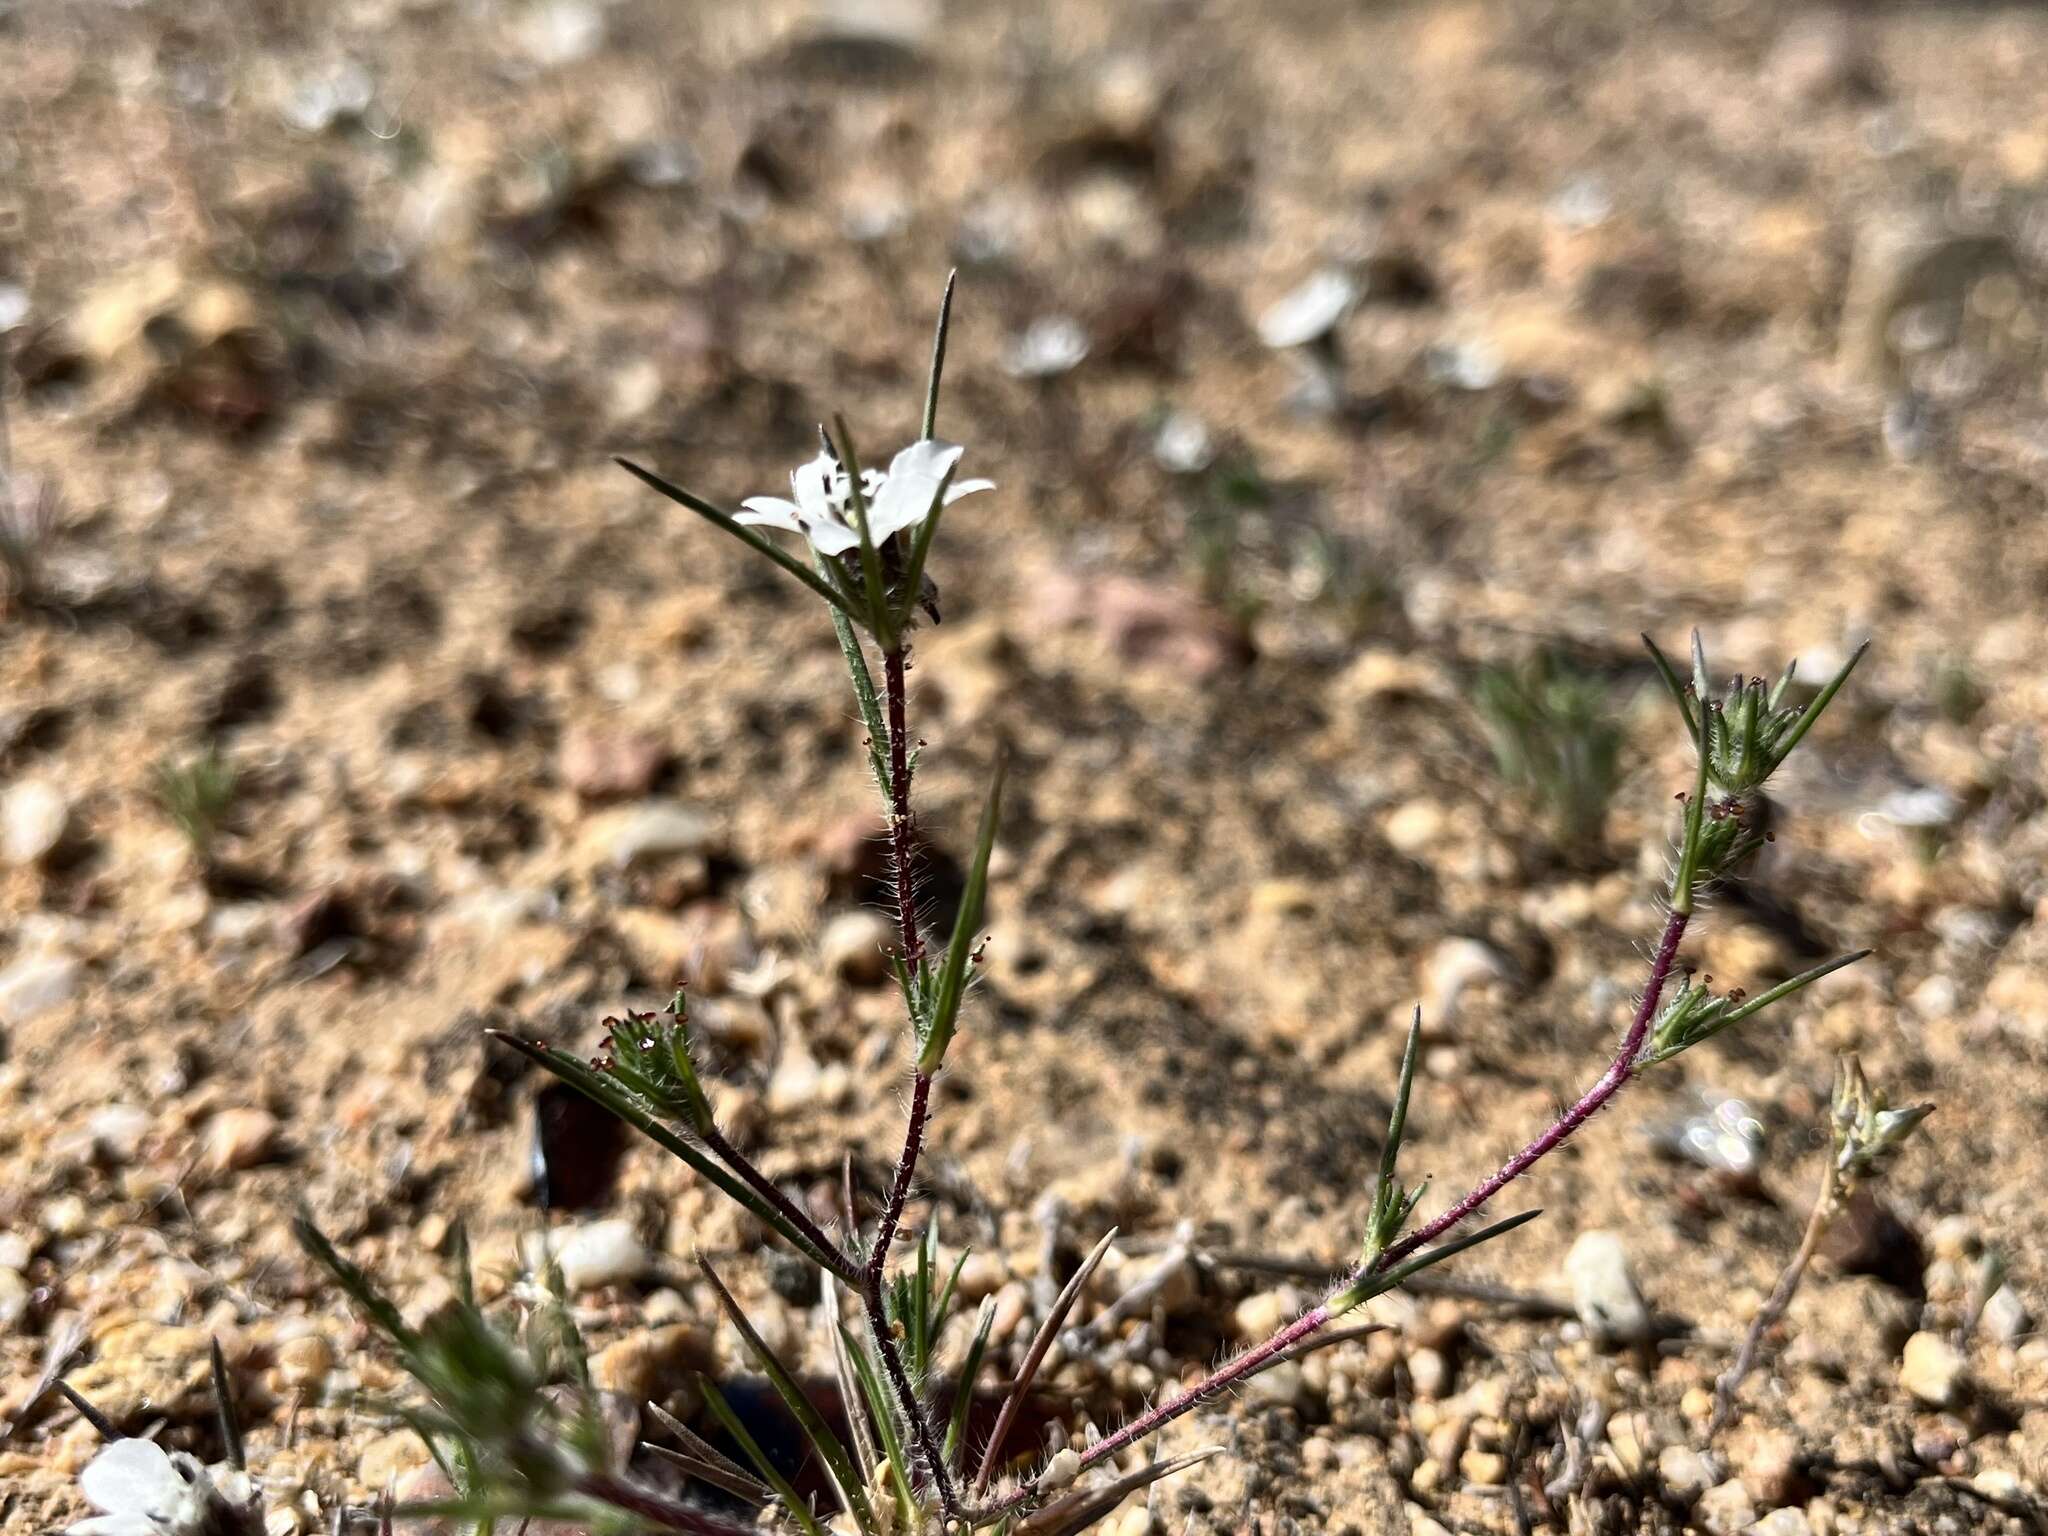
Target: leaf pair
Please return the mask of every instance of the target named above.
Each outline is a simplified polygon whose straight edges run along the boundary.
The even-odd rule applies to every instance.
[[[1536,1209],[1500,1220],[1476,1232],[1452,1239],[1389,1267],[1389,1259],[1399,1252],[1399,1239],[1425,1191],[1427,1181],[1408,1191],[1397,1180],[1398,1153],[1405,1136],[1409,1104],[1419,1057],[1421,1014],[1419,1006],[1412,1016],[1385,1138],[1361,1262],[1350,1281],[1328,1299],[1329,1314],[1332,1319],[1398,1286],[1416,1274],[1469,1249],[1503,1235],[1542,1214]]]

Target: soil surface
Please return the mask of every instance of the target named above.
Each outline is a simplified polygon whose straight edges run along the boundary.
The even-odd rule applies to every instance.
[[[980,988],[950,1058],[913,1223],[973,1252],[961,1293],[999,1299],[993,1397],[1058,1285],[1107,1226],[1123,1233],[1082,1314],[1148,1283],[1144,1304],[1061,1351],[1035,1433],[1086,1437],[1284,1319],[1356,1251],[1409,1010],[1427,1030],[1404,1164],[1438,1210],[1600,1075],[1643,974],[1689,752],[1636,637],[1703,631],[1716,672],[1830,671],[1867,635],[1875,647],[1781,785],[1768,858],[1696,924],[1686,963],[1752,992],[1847,948],[1875,956],[1649,1077],[1496,1204],[1543,1218],[1442,1270],[1466,1288],[1374,1303],[1383,1330],[1293,1363],[1165,1438],[1227,1452],[1113,1517],[1115,1532],[2030,1531],[2048,1528],[2048,1226],[2048,768],[2048,349],[2048,14],[2032,7],[1627,3],[704,6],[586,0],[74,6],[0,6],[0,330],[21,569],[0,642],[0,1524],[38,1532],[73,1520],[95,1433],[38,1381],[56,1369],[123,1429],[219,1457],[206,1350],[218,1338],[279,1536],[406,1481],[422,1456],[377,1404],[400,1387],[387,1357],[287,1230],[301,1206],[416,1314],[445,1301],[457,1222],[494,1296],[544,1227],[597,1253],[576,1303],[609,1388],[695,1412],[691,1370],[750,1371],[691,1262],[712,1255],[772,1341],[825,1375],[813,1281],[676,1164],[571,1123],[535,1181],[537,1075],[483,1037],[492,1026],[594,1050],[603,1017],[689,987],[721,1113],[770,1174],[832,1217],[846,1155],[866,1208],[892,1167],[907,1069],[863,741],[825,614],[796,584],[611,464],[624,453],[724,504],[778,488],[837,409],[875,462],[916,434],[931,323],[947,269],[962,273],[939,426],[998,487],[951,512],[932,558],[944,622],[916,636],[912,704],[932,922],[947,922],[988,776],[1011,759]],[[1822,1172],[1833,1060],[1851,1051],[1897,1101],[1934,1100],[1928,1131],[1839,1223],[1710,1455],[1711,1386],[1798,1240]],[[1474,680],[1540,652],[1596,684],[1620,731],[1620,779],[1600,832],[1573,836],[1497,770]],[[210,840],[188,803],[234,774]],[[1319,273],[1350,295],[1312,316]]]

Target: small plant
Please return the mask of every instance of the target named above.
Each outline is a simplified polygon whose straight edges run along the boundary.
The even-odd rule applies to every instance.
[[[1405,1185],[1400,1158],[1419,1051],[1420,1011],[1409,1031],[1374,1183],[1358,1192],[1363,1235],[1355,1264],[1299,1315],[1204,1377],[1085,1444],[1066,1444],[1018,1476],[1011,1439],[1021,1402],[1109,1238],[1068,1285],[1024,1353],[990,1438],[969,1446],[966,1408],[989,1331],[984,1310],[947,1408],[933,1371],[954,1288],[940,1273],[930,1226],[908,1246],[908,1271],[892,1271],[931,1121],[935,1084],[961,1025],[975,963],[1002,800],[1003,767],[994,770],[952,933],[928,935],[921,921],[908,672],[916,626],[939,612],[928,560],[945,509],[989,482],[955,480],[965,450],[934,437],[952,288],[937,328],[920,439],[896,453],[885,472],[865,467],[843,419],[821,432],[821,453],[792,474],[792,498],[750,498],[736,515],[630,462],[628,471],[777,565],[826,605],[867,733],[867,760],[888,818],[899,943],[892,963],[904,1006],[908,1109],[901,1145],[879,1207],[865,1220],[849,1189],[840,1223],[821,1221],[723,1136],[698,1073],[685,1009],[615,1021],[597,1059],[500,1031],[493,1037],[613,1112],[741,1206],[819,1271],[851,1426],[849,1445],[827,1428],[708,1265],[703,1276],[829,1474],[837,1511],[815,1512],[758,1452],[712,1383],[705,1400],[753,1464],[751,1472],[689,1448],[681,1454],[709,1484],[758,1488],[802,1531],[850,1527],[866,1536],[998,1528],[1013,1536],[1068,1536],[1103,1518],[1131,1489],[1189,1466],[1191,1458],[1120,1464],[1126,1452],[1264,1370],[1344,1333],[1332,1323],[1428,1269],[1535,1219],[1533,1210],[1482,1221],[1493,1200],[1573,1136],[1641,1072],[1701,1043],[1857,957],[1828,962],[1751,1000],[1713,995],[1684,981],[1667,997],[1704,891],[1738,874],[1764,835],[1765,785],[1827,707],[1861,653],[1803,708],[1784,704],[1786,686],[1739,678],[1716,698],[1696,636],[1689,684],[1650,646],[1696,756],[1661,928],[1638,1002],[1600,1076],[1518,1152],[1439,1212],[1421,1220],[1425,1185]],[[687,1534],[742,1528],[654,1493],[598,1457],[586,1423],[534,1402],[539,1376],[464,1322],[458,1335],[410,1331],[363,1277],[308,1230],[301,1235],[390,1338],[437,1407],[424,1431],[464,1443],[461,1513],[523,1518],[561,1513]],[[762,530],[798,535],[807,558],[775,543]]]
[[[185,837],[200,865],[210,863],[217,840],[232,813],[237,785],[237,771],[216,745],[210,745],[204,753],[178,761],[164,759],[153,770],[154,796],[161,809]]]
[[[1599,847],[1610,802],[1619,782],[1622,733],[1603,683],[1540,651],[1519,666],[1486,666],[1480,673],[1472,695],[1503,778],[1533,800],[1552,819],[1559,846],[1568,850]]]
[[[1830,1117],[1832,1147],[1823,1169],[1822,1182],[1799,1247],[1753,1320],[1735,1361],[1717,1382],[1714,1409],[1707,1433],[1710,1439],[1731,1423],[1737,1411],[1736,1394],[1757,1363],[1765,1337],[1787,1311],[1826,1232],[1861,1183],[1881,1176],[1935,1106],[1926,1102],[1893,1109],[1884,1093],[1869,1084],[1855,1056],[1839,1061]]]

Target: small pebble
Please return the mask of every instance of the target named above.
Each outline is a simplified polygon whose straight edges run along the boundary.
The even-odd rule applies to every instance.
[[[288,1387],[312,1387],[318,1385],[333,1367],[335,1358],[333,1348],[326,1336],[316,1333],[307,1333],[286,1341],[277,1348],[276,1355],[279,1378]]]
[[[29,779],[12,784],[0,799],[0,853],[10,865],[23,866],[39,863],[61,844],[68,828],[71,810],[68,798],[60,787],[43,780]]]
[[[81,963],[75,958],[62,954],[38,953],[24,956],[0,971],[0,1025],[18,1025],[71,1001],[80,989],[84,973]]]
[[[629,1220],[615,1217],[561,1230],[551,1236],[550,1246],[566,1287],[573,1293],[637,1279],[647,1270],[648,1254]]]
[[[1967,1364],[1960,1352],[1941,1335],[1920,1331],[1906,1341],[1900,1368],[1900,1385],[1916,1400],[1930,1407],[1946,1408],[1961,1400],[1966,1382]]]
[[[1738,1479],[1730,1479],[1707,1490],[1699,1499],[1696,1514],[1703,1528],[1712,1536],[1735,1536],[1750,1529],[1755,1521],[1754,1505],[1746,1487]]]
[[[1653,1334],[1653,1319],[1641,1295],[1620,1238],[1611,1232],[1595,1231],[1582,1234],[1574,1243],[1564,1264],[1578,1318],[1597,1347],[1608,1349],[1648,1342]]]
[[[280,1127],[276,1116],[261,1108],[231,1108],[214,1115],[206,1127],[204,1166],[216,1173],[242,1171],[271,1159]]]
[[[857,985],[868,986],[880,983],[889,976],[889,953],[896,932],[893,926],[878,913],[865,908],[836,914],[825,926],[819,938],[820,958],[832,974]]]

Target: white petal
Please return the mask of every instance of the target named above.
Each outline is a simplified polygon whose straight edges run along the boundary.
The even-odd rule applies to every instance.
[[[780,498],[763,496],[746,498],[742,504],[743,510],[735,515],[735,520],[741,524],[767,526],[801,534],[804,530],[798,506],[794,503]]]
[[[81,1476],[81,1489],[90,1504],[109,1515],[148,1516],[172,1512],[182,1506],[190,1490],[175,1468],[168,1453],[153,1441],[130,1438],[115,1441],[95,1457]]]
[[[828,556],[837,556],[859,548],[860,541],[858,533],[850,527],[834,519],[823,519],[806,526],[805,532],[812,545],[821,553]]]
[[[834,500],[834,482],[842,477],[835,459],[822,451],[817,457],[791,473],[796,503],[806,521],[831,514]]]
[[[886,479],[870,509],[870,532],[877,543],[908,527],[924,522],[934,504],[942,477],[959,461],[965,450],[962,446],[928,439],[911,445],[894,456]]]
[[[956,482],[949,486],[945,498],[946,505],[950,505],[962,497],[977,492],[995,489],[995,483],[987,479],[971,479],[963,482]]]

